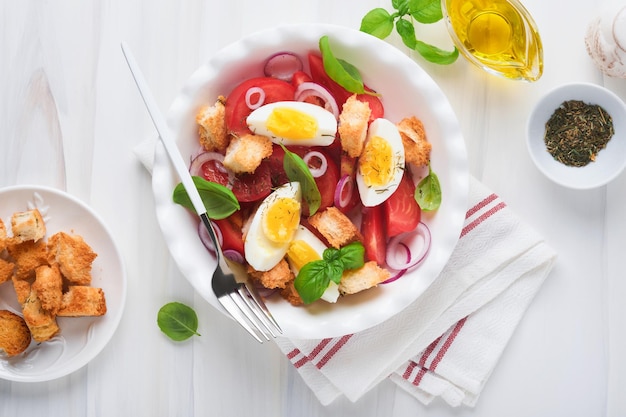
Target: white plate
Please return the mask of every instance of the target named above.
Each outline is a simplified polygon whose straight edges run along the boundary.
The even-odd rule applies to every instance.
[[[0,378],[14,381],[33,382],[52,380],[69,374],[81,368],[93,359],[106,345],[116,330],[122,315],[126,294],[126,275],[120,254],[108,230],[100,218],[86,205],[71,195],[55,189],[38,186],[16,186],[0,189],[0,216],[10,230],[10,218],[13,213],[35,207],[41,211],[46,223],[48,237],[59,231],[81,235],[97,254],[92,267],[92,286],[104,289],[108,312],[102,317],[58,317],[57,321],[61,331],[49,341],[41,343],[32,342],[25,352],[11,359],[0,355]],[[17,301],[13,286],[10,281],[0,285],[0,309],[7,309],[21,316],[21,309]]]
[[[436,214],[423,216],[433,235],[431,251],[426,261],[415,271],[390,284],[343,298],[336,304],[317,302],[307,307],[293,307],[278,297],[268,300],[268,306],[289,338],[324,338],[357,332],[378,324],[398,313],[418,298],[440,273],[457,242],[465,215],[468,189],[468,170],[465,146],[457,119],[444,94],[422,68],[396,48],[376,38],[358,31],[331,25],[301,24],[281,26],[254,34],[220,51],[194,73],[170,108],[168,120],[183,156],[190,157],[198,147],[195,114],[201,105],[214,102],[219,94],[227,95],[236,84],[251,76],[262,75],[264,60],[276,52],[289,51],[300,54],[305,64],[308,51],[317,51],[320,37],[328,34],[334,54],[359,68],[365,83],[382,95],[387,118],[395,122],[406,116],[415,115],[423,120],[429,139],[433,144],[432,166],[439,176],[443,192],[443,203]],[[197,235],[197,218],[172,202],[172,190],[179,181],[160,142],[155,153],[153,184],[158,219],[171,254],[184,275],[203,298],[223,312],[211,289],[210,278],[215,267],[215,260],[208,255]]]

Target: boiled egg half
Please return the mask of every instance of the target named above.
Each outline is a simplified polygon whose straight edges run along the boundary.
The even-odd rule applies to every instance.
[[[283,185],[275,190],[261,202],[250,223],[244,242],[244,251],[246,260],[256,271],[268,271],[280,262],[287,253],[289,246],[300,223],[301,205],[301,192],[300,183],[292,182]]]
[[[323,107],[306,102],[287,101],[266,104],[254,110],[247,118],[247,125],[253,133],[269,137],[275,144],[310,146],[328,146],[334,141],[337,130],[337,121],[334,115]]]
[[[323,254],[327,247],[317,236],[304,226],[299,225],[289,246],[286,256],[291,269],[296,276],[301,268],[308,263],[314,261],[323,259]],[[337,301],[339,294],[338,285],[331,280],[328,287],[323,294],[321,298],[326,301],[333,303]]]
[[[385,118],[377,118],[370,125],[363,150],[358,160],[356,179],[359,192],[363,205],[369,207],[379,205],[393,194],[398,187],[402,178],[405,166],[405,157],[404,148],[400,134],[395,124]]]

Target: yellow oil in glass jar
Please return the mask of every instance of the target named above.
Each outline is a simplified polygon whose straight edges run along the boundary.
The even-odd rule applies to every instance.
[[[442,0],[442,7],[449,31],[457,47],[466,58],[488,72],[508,78],[532,81],[539,79],[543,71],[543,52],[541,40],[534,20],[518,0]]]

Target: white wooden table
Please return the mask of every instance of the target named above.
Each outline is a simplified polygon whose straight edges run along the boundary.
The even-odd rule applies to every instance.
[[[497,192],[515,212],[540,232],[560,255],[557,264],[520,324],[474,409],[452,409],[439,400],[427,407],[386,381],[355,403],[341,400],[323,408],[284,356],[272,343],[260,345],[196,295],[170,258],[155,217],[150,177],[138,162],[131,149],[154,132],[118,47],[123,39],[131,44],[162,109],[167,109],[190,73],[215,51],[249,33],[281,23],[308,22],[334,23],[358,29],[362,15],[375,6],[390,8],[390,2],[374,0],[165,1],[1,1],[0,5],[0,186],[31,183],[62,188],[91,205],[108,224],[124,256],[128,274],[128,297],[124,318],[109,345],[89,365],[64,378],[44,383],[19,383],[0,380],[0,416],[242,416],[473,416],[626,416],[626,340],[623,331],[626,325],[626,259],[623,250],[626,240],[626,173],[609,185],[590,191],[567,190],[549,181],[534,167],[525,146],[525,124],[532,106],[544,92],[563,83],[584,81],[605,85],[626,100],[626,80],[605,79],[587,56],[583,40],[585,28],[599,6],[610,2],[528,0],[524,3],[538,23],[545,47],[545,73],[538,82],[530,84],[499,79],[481,72],[462,60],[449,67],[436,66],[414,57],[445,91],[457,114],[467,143],[471,173]],[[198,311],[202,336],[181,344],[172,343],[156,327],[156,313],[164,303],[175,300],[186,302]]]

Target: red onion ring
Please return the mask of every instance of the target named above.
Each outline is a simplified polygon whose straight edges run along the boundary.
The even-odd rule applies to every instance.
[[[270,57],[266,62],[264,68],[264,73],[266,76],[276,78],[284,81],[291,82],[292,79],[295,72],[302,70],[303,66],[302,60],[296,55],[290,52],[281,52]]]
[[[264,104],[266,96],[265,92],[262,88],[254,86],[250,88],[246,91],[245,100],[246,104],[249,109],[254,110],[260,107]],[[259,96],[258,100],[252,104],[252,99],[254,94],[258,94]]]
[[[223,253],[224,257],[232,261],[240,264],[244,264],[245,262],[245,256],[238,251],[233,249],[227,249],[223,251]]]
[[[389,278],[381,283],[382,284],[387,284],[395,281],[403,276],[407,271],[407,269],[402,269],[404,270],[397,271],[393,271],[392,273],[393,275]]]
[[[431,243],[431,233],[425,223],[420,222],[414,231],[403,233],[390,239],[387,248],[386,260],[387,264],[391,269],[398,270],[408,269],[414,267],[422,262],[426,257],[429,251]],[[403,260],[402,252],[409,255]]]
[[[228,175],[228,182],[226,185],[227,188],[232,189],[232,184],[234,183],[235,177],[234,173],[226,169],[223,165],[224,155],[216,152],[203,152],[195,157],[192,161],[189,169],[190,173],[194,176],[198,176],[203,177],[202,166],[207,162],[212,161],[216,161],[220,163],[216,165],[220,171]]]
[[[328,163],[327,159],[325,155],[318,151],[311,151],[304,155],[303,160],[307,165],[311,173],[314,178],[318,178],[325,174],[328,167]],[[320,166],[317,168],[312,167],[309,163],[314,157],[320,160]]]
[[[215,248],[212,241],[208,231],[205,226],[203,222],[198,223],[198,233],[202,243],[211,253],[215,253]],[[223,243],[223,236],[220,228],[216,223],[212,223],[215,231],[218,242],[221,246]]]
[[[294,96],[296,101],[303,101],[310,96],[317,97],[323,100],[325,104],[325,109],[333,113],[336,119],[339,117],[339,108],[336,101],[327,89],[317,83],[309,82],[302,82],[297,88]]]
[[[350,176],[346,174],[338,181],[335,191],[334,196],[334,206],[341,208],[345,208],[349,204],[352,199],[353,194],[355,189],[355,185],[353,180]]]

